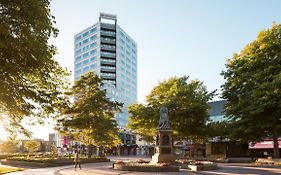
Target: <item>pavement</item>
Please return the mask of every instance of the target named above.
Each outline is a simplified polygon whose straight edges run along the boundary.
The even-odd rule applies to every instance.
[[[30,169],[20,172],[10,173],[7,175],[77,175],[135,175],[191,175],[195,174],[208,175],[215,175],[213,174],[222,175],[242,175],[240,174],[247,175],[270,175],[281,174],[281,166],[258,166],[251,164],[243,163],[229,163],[219,164],[220,168],[216,170],[196,172],[187,171],[182,169],[180,172],[140,172],[118,171],[112,169],[112,162],[106,162],[102,163],[96,163],[82,164],[82,170],[78,169],[75,171],[73,166],[66,166],[47,168]],[[150,158],[136,157],[122,157],[114,156],[109,158],[114,161],[121,160],[143,159],[150,160]]]

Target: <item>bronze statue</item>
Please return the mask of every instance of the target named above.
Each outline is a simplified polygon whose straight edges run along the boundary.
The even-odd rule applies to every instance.
[[[169,130],[170,128],[169,123],[168,112],[168,108],[164,107],[161,107],[160,110],[160,118],[159,123],[157,129],[165,130]]]

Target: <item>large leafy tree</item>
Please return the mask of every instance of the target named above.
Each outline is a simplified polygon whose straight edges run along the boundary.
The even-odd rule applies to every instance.
[[[238,139],[248,141],[258,141],[267,138],[273,138],[274,144],[274,157],[279,157],[278,141],[278,137],[281,133],[281,62],[281,25],[275,25],[270,29],[259,32],[256,40],[247,45],[239,54],[235,54],[226,64],[226,70],[222,72],[222,74],[226,81],[222,88],[223,92],[222,97],[228,100],[225,109],[228,117],[233,121],[234,125],[232,132],[232,137]]]
[[[40,147],[40,142],[35,140],[28,140],[23,142],[24,146],[24,147],[27,151],[29,153],[34,153],[39,151]]]
[[[208,119],[208,109],[209,107],[207,103],[214,96],[214,92],[209,93],[203,83],[197,80],[191,80],[187,77],[173,77],[165,81],[159,83],[159,85],[152,89],[151,93],[146,97],[146,103],[142,104],[134,104],[129,107],[130,116],[129,121],[129,127],[137,132],[143,136],[147,141],[152,141],[156,133],[156,129],[158,124],[159,118],[159,108],[162,106],[166,106],[169,111],[169,118],[171,127],[175,135],[179,140],[184,139],[189,139],[194,141],[198,141],[204,139],[206,132],[206,122]]]
[[[70,103],[68,107],[63,111],[63,118],[59,119],[57,129],[61,131],[66,134],[73,136],[74,139],[83,143],[88,146],[89,152],[89,158],[92,154],[92,145],[99,146],[115,146],[121,142],[118,135],[118,130],[116,121],[114,119],[114,114],[122,108],[122,104],[117,102],[111,101],[106,96],[106,91],[102,89],[102,80],[96,75],[91,72],[90,71],[87,75],[81,76],[80,80],[76,81],[69,95],[70,98],[75,98],[74,103]]]
[[[56,48],[52,45],[48,44],[48,38],[57,36],[58,30],[52,25],[55,23],[54,18],[50,13],[50,4],[49,0],[27,0],[23,1],[13,0],[0,0],[0,120],[4,120],[8,130],[13,132],[16,129],[22,133],[28,134],[20,122],[27,116],[34,116],[40,123],[43,117],[49,115],[54,112],[62,101],[61,92],[65,86],[65,79],[66,73],[53,58],[56,52]]]
[[[222,121],[214,121],[208,122],[207,127],[207,136],[210,138],[215,138],[221,140],[228,138],[231,132],[232,126],[232,122],[228,121],[229,120],[226,120]]]
[[[11,137],[9,138],[7,139],[9,140],[4,141],[0,141],[0,151],[2,154],[5,153],[14,153],[18,152],[19,148],[19,141],[15,140],[15,138]]]

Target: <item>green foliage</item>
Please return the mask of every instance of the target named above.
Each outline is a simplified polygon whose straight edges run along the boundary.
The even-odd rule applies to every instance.
[[[6,141],[1,141],[0,144],[0,152],[3,153],[16,153],[18,151],[19,147],[19,142],[12,138],[10,138]]]
[[[115,102],[109,100],[106,96],[105,90],[101,90],[102,80],[96,75],[91,72],[81,77],[80,80],[76,81],[74,86],[69,94],[69,99],[75,97],[74,103],[69,103],[68,107],[63,111],[63,117],[58,120],[58,124],[57,129],[64,133],[68,135],[72,135],[75,139],[82,142],[87,145],[93,145],[100,146],[104,145],[109,146],[114,146],[120,143],[120,138],[119,140],[118,133],[117,124],[114,118],[114,114],[121,109],[122,104]]]
[[[228,121],[222,121],[220,122],[211,122],[207,124],[207,132],[208,130],[207,136],[211,138],[217,137],[215,138],[219,139],[223,139],[228,138],[232,129],[232,123]]]
[[[35,140],[27,140],[29,141],[24,141],[23,146],[24,144],[24,148],[29,152],[27,153],[34,153],[39,151],[40,146],[40,142],[39,142]]]
[[[57,36],[58,30],[52,25],[55,23],[54,18],[50,13],[50,4],[49,0],[27,0],[23,1],[13,0],[1,0],[0,5],[0,80],[0,120],[5,121],[8,131],[13,132],[18,131],[27,135],[31,134],[21,125],[21,121],[26,117],[34,117],[35,122],[43,123],[42,118],[49,116],[56,111],[56,110],[63,101],[62,94],[63,89],[67,86],[65,78],[67,74],[52,57],[56,52],[56,48],[52,45],[48,45],[48,38]]]
[[[134,104],[129,107],[129,112],[131,115],[129,119],[129,127],[137,132],[143,136],[145,140],[152,141],[156,133],[156,129],[158,124],[159,118],[159,110],[161,106],[166,106],[169,111],[169,115],[170,125],[175,135],[179,140],[184,139],[189,139],[194,141],[198,141],[205,138],[206,132],[206,122],[208,118],[208,111],[209,107],[207,103],[214,96],[214,92],[209,93],[206,89],[202,82],[195,80],[191,80],[190,82],[188,77],[174,77],[162,82],[152,90],[150,94],[146,98],[146,104]]]
[[[4,174],[13,172],[25,170],[23,168],[11,167],[0,167],[0,174]]]
[[[227,70],[222,72],[222,74],[226,81],[222,88],[223,92],[222,97],[228,100],[225,108],[228,117],[233,121],[233,131],[231,134],[232,138],[248,141],[257,141],[269,137],[277,138],[281,133],[281,85],[281,25],[273,25],[272,29],[265,30],[260,32],[256,40],[247,45],[239,54],[234,54],[233,58],[229,59],[226,65]]]
[[[57,148],[55,144],[52,144],[51,147],[51,157],[52,157],[54,158],[58,156],[58,152]]]

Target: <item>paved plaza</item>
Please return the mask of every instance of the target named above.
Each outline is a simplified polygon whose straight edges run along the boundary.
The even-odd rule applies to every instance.
[[[247,175],[268,175],[281,174],[281,166],[277,167],[278,166],[256,166],[252,164],[227,163],[223,164],[219,164],[220,169],[210,171],[194,172],[189,171],[185,170],[181,170],[181,172],[163,172],[159,173],[155,172],[138,172],[118,171],[112,169],[112,162],[106,162],[104,163],[96,163],[82,164],[82,170],[77,169],[77,171],[74,170],[73,166],[65,166],[49,168],[32,169],[26,170],[21,172],[9,173],[9,175],[77,175],[134,175],[190,175],[194,174],[211,175],[242,175],[240,174]],[[136,157],[111,157],[111,159],[115,161],[118,160],[123,160],[136,159]]]

